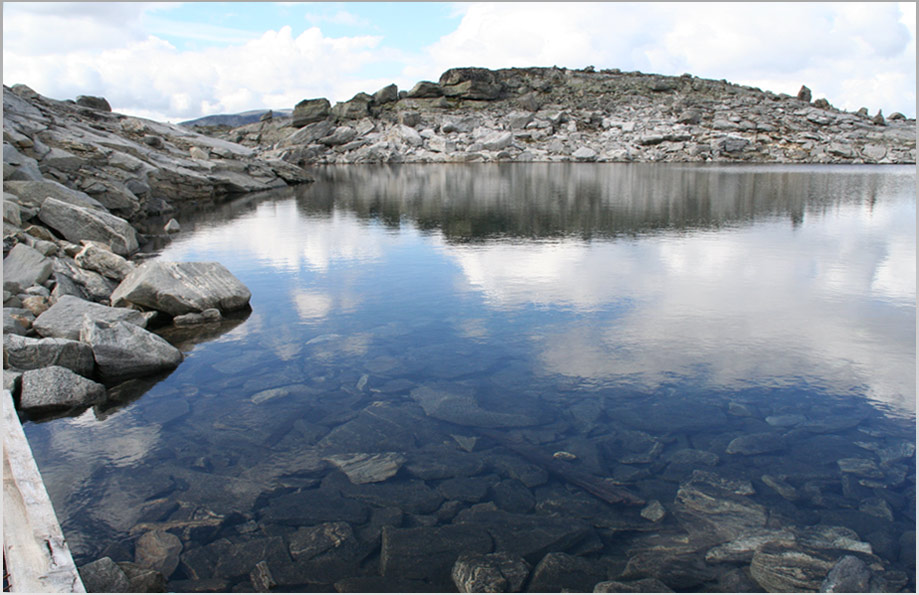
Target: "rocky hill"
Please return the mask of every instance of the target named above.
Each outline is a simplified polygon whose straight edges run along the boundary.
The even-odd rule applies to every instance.
[[[259,109],[233,114],[221,114],[206,116],[191,120],[180,122],[181,126],[196,128],[233,128],[260,121],[275,118],[281,119],[290,117],[292,109],[274,110]]]
[[[104,98],[80,96],[76,101],[60,101],[44,97],[23,85],[3,89],[3,151],[5,204],[8,200],[27,212],[38,208],[45,195],[32,197],[28,190],[34,182],[62,186],[116,215],[131,220],[169,211],[172,207],[186,203],[218,200],[229,195],[273,188],[307,180],[305,172],[287,162],[259,159],[253,149],[198,133],[183,127],[114,113]]]
[[[796,97],[689,75],[675,77],[614,70],[571,70],[553,67],[501,69],[457,68],[446,71],[437,82],[422,81],[406,92],[391,86],[332,105],[327,99],[306,99],[295,106],[292,119],[259,121],[222,133],[223,137],[255,149],[260,156],[302,165],[338,163],[510,161],[635,161],[805,163],[916,163],[916,121],[897,114],[871,116],[865,108],[853,113],[834,108],[825,98],[814,101],[805,86]]]

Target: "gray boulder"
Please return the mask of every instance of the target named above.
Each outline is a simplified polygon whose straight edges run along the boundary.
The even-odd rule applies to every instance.
[[[483,68],[454,68],[443,73],[439,81],[445,95],[449,97],[457,97],[462,99],[491,100],[499,98],[503,90],[503,84],[497,80],[493,71]]]
[[[513,141],[513,137],[512,133],[504,131],[496,131],[483,138],[481,142],[483,146],[486,150],[497,151],[504,149],[511,145]]]
[[[97,272],[106,277],[119,281],[133,270],[134,265],[122,257],[102,246],[89,241],[84,247],[74,258],[77,264],[82,268]]]
[[[78,265],[72,258],[56,258],[54,262],[54,271],[52,278],[57,282],[52,293],[56,298],[62,295],[72,295],[80,298],[102,303],[107,303],[113,291],[117,285],[116,281],[108,279],[96,272],[84,269]]]
[[[91,108],[100,111],[111,112],[112,109],[108,101],[104,97],[80,95],[76,97],[76,103],[81,106]]]
[[[77,206],[52,198],[48,198],[42,203],[39,215],[40,220],[70,241],[78,243],[82,240],[93,240],[108,245],[116,254],[127,256],[137,251],[139,245],[135,230],[126,220],[108,213]]]
[[[411,98],[434,98],[443,96],[444,92],[442,87],[439,84],[428,81],[420,81],[407,93],[406,97]]]
[[[3,201],[3,220],[17,227],[22,227],[22,211],[18,205],[10,200],[10,198],[16,198],[12,195],[5,195]]]
[[[64,408],[86,406],[104,401],[106,397],[106,391],[103,385],[87,379],[65,368],[58,366],[50,366],[41,369],[24,371],[21,379],[20,408],[25,409],[37,409]]]
[[[249,303],[251,292],[221,264],[214,262],[164,262],[156,261],[143,264],[128,275],[112,294],[111,301],[114,306],[136,305],[164,312],[174,316],[216,308],[223,313],[243,308]]]
[[[162,338],[136,325],[121,321],[107,322],[85,316],[79,339],[92,347],[95,360],[102,376],[108,378],[120,378],[132,376],[141,376],[173,369],[184,359],[182,353]]]
[[[89,346],[78,341],[54,338],[38,339],[15,335],[6,335],[3,344],[4,364],[21,370],[28,370],[37,369],[49,366],[58,366],[66,368],[84,377],[88,377],[92,374],[94,366],[93,352]]]
[[[292,125],[297,128],[326,119],[330,113],[331,104],[326,98],[318,98],[316,99],[304,99],[295,106],[292,115]]]
[[[21,154],[11,143],[4,142],[3,149],[4,180],[13,181],[39,181],[44,179],[36,160]]]
[[[52,272],[52,262],[40,252],[22,243],[18,243],[3,261],[3,279],[5,288],[9,284],[14,284],[23,289],[43,283],[49,278]]]
[[[357,132],[354,128],[347,126],[342,126],[337,128],[329,135],[319,139],[319,142],[328,146],[336,146],[348,143],[357,136]]]
[[[596,161],[598,156],[596,151],[589,147],[579,147],[571,156],[578,161]]]
[[[810,102],[812,98],[812,93],[810,89],[806,86],[802,85],[797,95],[798,99],[805,102]]]
[[[140,327],[146,327],[148,316],[136,310],[125,308],[118,308],[110,307],[80,299],[74,296],[64,295],[59,298],[57,303],[34,320],[33,327],[37,333],[43,337],[54,337],[79,341],[84,315],[91,319],[107,322],[124,321]]]
[[[3,331],[4,335],[16,334],[17,335],[26,335],[28,331],[28,327],[23,321],[20,316],[16,315],[19,308],[5,307],[3,309]]]
[[[53,198],[72,205],[85,208],[106,211],[105,207],[100,202],[83,192],[72,189],[52,180],[43,179],[38,181],[4,181],[4,191],[15,195],[20,205],[39,208],[48,197]]]
[[[397,85],[391,84],[385,87],[384,87],[373,94],[373,103],[377,105],[394,102],[399,99],[399,93]]]
[[[338,102],[331,110],[331,115],[340,120],[353,119],[359,119],[369,115],[369,106],[372,101],[372,97],[365,93],[359,93],[351,99],[345,102]]]

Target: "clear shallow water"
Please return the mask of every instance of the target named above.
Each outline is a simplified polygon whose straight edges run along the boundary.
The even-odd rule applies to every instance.
[[[326,588],[343,579],[384,574],[381,583],[347,583],[358,590],[449,588],[435,561],[406,562],[404,542],[458,538],[455,549],[499,547],[501,526],[526,521],[549,527],[560,518],[586,533],[524,552],[533,565],[549,550],[586,557],[608,577],[658,575],[685,589],[711,588],[750,560],[710,564],[715,574],[685,577],[633,568],[649,537],[695,535],[675,496],[698,469],[753,482],[750,500],[768,511],[771,527],[848,526],[892,569],[904,570],[915,541],[915,180],[913,167],[721,167],[531,164],[523,165],[360,167],[320,170],[314,184],[182,219],[183,231],[159,256],[167,260],[217,260],[252,289],[251,312],[205,331],[162,333],[182,347],[187,360],[170,376],[113,389],[121,403],[25,427],[78,563],[108,554],[117,560],[133,560],[136,537],[151,529],[167,529],[182,539],[183,555],[171,583],[187,590],[209,587],[248,589],[251,566],[265,558],[284,589]],[[596,478],[608,478],[647,501],[659,500],[670,514],[656,524],[637,515],[641,507],[604,504],[537,462],[561,450],[578,457],[562,464]],[[379,482],[355,485],[325,457],[354,453],[394,453],[398,473]],[[345,545],[300,551],[310,527],[347,521]],[[449,532],[459,525],[490,528],[490,545],[473,547]],[[734,439],[761,434],[760,452],[738,452]],[[855,472],[839,460],[866,459],[874,468]],[[508,446],[507,440],[536,454],[528,459]],[[785,496],[762,477],[782,478]],[[399,527],[382,540],[381,526]],[[423,539],[408,529],[429,527]],[[713,544],[699,541],[701,557]]]

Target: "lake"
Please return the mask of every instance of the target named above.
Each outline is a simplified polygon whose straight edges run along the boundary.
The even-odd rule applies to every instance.
[[[598,581],[658,579],[671,589],[745,591],[790,580],[782,552],[800,552],[820,580],[842,554],[857,555],[890,589],[915,589],[916,181],[913,166],[784,166],[543,163],[332,167],[315,171],[317,182],[179,217],[183,229],[156,259],[221,262],[252,290],[251,310],[206,327],[158,331],[187,355],[171,375],[112,386],[106,406],[24,426],[78,564],[107,555],[118,561],[144,560],[165,570],[173,590],[253,591],[267,578],[287,591],[436,591],[456,589],[450,575],[459,553],[506,552],[533,591],[591,590]],[[494,563],[494,557],[465,560],[469,565]]]

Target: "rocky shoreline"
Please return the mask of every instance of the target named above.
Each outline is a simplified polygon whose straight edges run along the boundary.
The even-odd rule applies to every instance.
[[[295,106],[291,117],[274,117],[268,112],[261,121],[232,129],[211,127],[211,133],[252,148],[262,157],[303,165],[368,163],[519,162],[558,161],[615,162],[878,163],[916,163],[916,122],[898,113],[870,115],[866,107],[851,113],[833,107],[825,98],[813,100],[809,89],[803,86],[796,97],[689,75],[675,77],[614,70],[572,70],[554,67],[501,69],[457,68],[446,71],[437,82],[422,81],[406,92],[393,85],[333,105],[325,98],[305,99]]]
[[[172,369],[182,361],[182,352],[146,327],[169,325],[182,326],[219,323],[224,315],[247,307],[250,293],[230,272],[217,263],[145,263],[141,246],[179,230],[175,219],[147,236],[137,230],[153,216],[165,217],[180,207],[209,205],[236,195],[310,181],[304,171],[285,162],[258,159],[251,149],[195,133],[180,127],[112,113],[103,98],[83,97],[67,102],[41,97],[28,87],[4,88],[4,330],[4,388],[11,391],[19,409],[39,414],[104,403],[108,387],[117,381]]]

